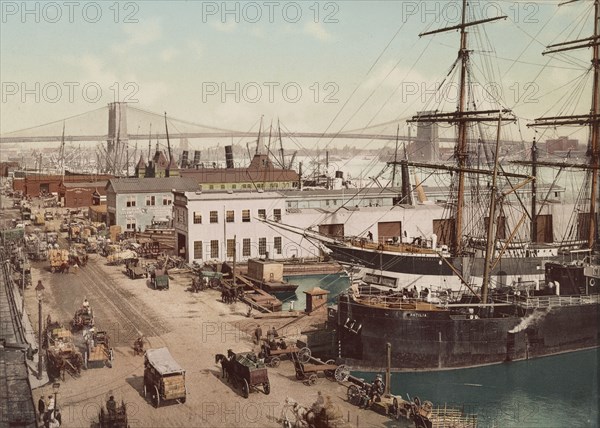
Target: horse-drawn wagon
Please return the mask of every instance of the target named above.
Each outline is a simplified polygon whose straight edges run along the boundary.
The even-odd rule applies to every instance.
[[[71,332],[58,322],[54,322],[48,317],[46,328],[46,340],[47,350],[46,354],[47,360],[48,373],[51,378],[55,378],[62,377],[63,381],[65,372],[69,372],[73,376],[79,375],[83,364],[83,359],[80,352],[74,344],[72,338]]]
[[[155,290],[161,289],[169,289],[169,278],[166,269],[156,268],[150,272],[150,280],[152,285]]]
[[[71,326],[72,330],[77,330],[75,331],[81,330],[85,328],[93,328],[94,324],[93,310],[89,307],[82,307],[76,311],[72,320],[71,321]]]
[[[126,274],[132,279],[136,279],[145,277],[147,273],[146,269],[142,265],[138,259],[131,259],[126,264]]]
[[[241,387],[243,398],[248,398],[249,394],[251,390],[256,390],[260,387],[266,395],[270,394],[270,384],[268,376],[267,368],[264,363],[260,362],[254,352],[233,353],[230,349],[227,356],[220,354],[216,354],[216,361],[221,363],[223,370],[223,376],[229,378],[233,383],[234,387]]]
[[[110,345],[110,338],[106,331],[95,331],[92,327],[84,337],[86,340],[86,350],[84,354],[84,368],[99,367],[106,365],[112,369],[112,362],[114,359],[114,352]]]
[[[333,359],[325,361],[315,358],[308,354],[308,357],[303,360],[298,353],[290,353],[294,365],[296,377],[299,380],[305,380],[310,385],[316,384],[318,380],[318,373],[323,371],[326,377],[333,380],[342,381],[346,379],[350,373],[350,371],[348,367],[344,365],[337,365]]]
[[[181,403],[185,403],[186,399],[185,374],[185,370],[175,361],[166,347],[155,349],[148,349],[145,354],[144,371],[144,382],[143,387],[144,397],[150,397],[152,402],[155,407],[159,407],[161,402],[175,400]]]
[[[209,288],[218,289],[221,285],[223,277],[223,273],[205,270],[200,272],[197,276],[193,278],[192,283],[191,290],[194,292],[205,290]]]
[[[102,407],[98,415],[99,423],[99,428],[129,428],[127,417],[127,412],[125,403],[122,401],[120,406],[118,406],[111,395],[111,400],[107,400],[106,409]]]

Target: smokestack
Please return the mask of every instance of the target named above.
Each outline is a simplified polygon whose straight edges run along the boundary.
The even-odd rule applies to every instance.
[[[186,150],[184,150],[182,154],[181,167],[182,168],[187,168],[188,166],[188,162],[189,152]]]
[[[200,162],[201,152],[202,151],[197,150],[195,150],[194,153],[194,162],[193,162],[196,167]]]
[[[226,166],[229,170],[234,168],[234,164],[232,146],[228,144],[225,148]]]

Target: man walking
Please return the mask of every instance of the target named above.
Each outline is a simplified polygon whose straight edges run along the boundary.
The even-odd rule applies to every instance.
[[[261,325],[258,325],[254,332],[254,336],[255,344],[260,344],[260,342],[262,335],[262,330],[260,326]]]
[[[43,421],[43,414],[44,416],[46,406],[44,401],[43,396],[41,396],[38,401],[38,409],[40,420],[40,422]]]

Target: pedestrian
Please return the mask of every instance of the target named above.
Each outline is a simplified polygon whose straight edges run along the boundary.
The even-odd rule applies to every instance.
[[[59,408],[56,408],[55,411],[54,419],[58,422],[59,426],[62,425],[62,416]]]
[[[254,333],[255,344],[260,344],[260,341],[262,337],[262,330],[260,326],[261,325],[258,325],[255,330]]]
[[[48,395],[46,404],[47,410],[49,413],[53,411],[54,409],[54,399],[52,395]]]
[[[116,403],[114,399],[114,396],[111,395],[109,399],[106,404],[106,408],[109,415],[113,418],[116,413]]]
[[[43,396],[41,396],[38,401],[38,409],[40,420],[41,421],[43,420],[43,416],[45,412],[46,404],[44,401]]]

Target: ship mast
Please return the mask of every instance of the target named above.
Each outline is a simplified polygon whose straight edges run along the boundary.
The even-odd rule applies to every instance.
[[[588,158],[588,164],[586,169],[592,173],[590,191],[589,220],[584,223],[590,224],[587,233],[587,247],[592,250],[597,243],[598,225],[598,201],[600,197],[598,176],[600,169],[600,146],[599,142],[600,134],[600,57],[599,53],[600,33],[600,0],[594,0],[594,32],[592,37],[559,43],[547,46],[547,50],[542,55],[592,47],[593,90],[590,114],[570,115],[572,116],[543,117],[535,119],[534,123],[526,125],[530,127],[545,126],[554,127],[568,125],[587,125],[590,129],[589,141],[587,154]],[[573,0],[560,4],[563,5],[582,1],[580,0]]]
[[[537,153],[538,155],[535,137],[532,144],[531,152],[532,172],[532,177],[534,177],[534,180],[532,180],[531,209],[531,219],[530,240],[533,244],[538,241],[537,222],[538,219],[537,214]]]
[[[487,303],[490,278],[490,276],[492,269],[492,257],[496,244],[495,228],[496,218],[496,202],[497,184],[499,155],[500,137],[501,131],[502,116],[501,114],[498,119],[498,123],[497,136],[494,159],[494,166],[492,174],[492,179],[489,212],[489,217],[487,231],[487,237],[485,258],[483,278],[481,294],[481,300],[483,304]]]
[[[467,22],[467,0],[463,0],[461,24],[423,33],[419,37],[438,33],[459,30],[461,35],[458,56],[460,63],[460,80],[459,99],[456,112],[450,113],[419,114],[407,122],[443,122],[458,125],[457,134],[457,143],[455,147],[455,156],[457,160],[458,182],[458,192],[454,218],[454,225],[451,238],[452,242],[451,246],[454,254],[459,255],[463,253],[463,246],[462,242],[464,209],[465,203],[464,198],[468,153],[467,148],[468,142],[467,135],[468,123],[476,122],[496,121],[499,114],[510,112],[506,110],[491,110],[467,111],[467,80],[469,65],[468,35],[467,28],[481,24],[507,18],[507,16],[494,17],[471,22]]]

